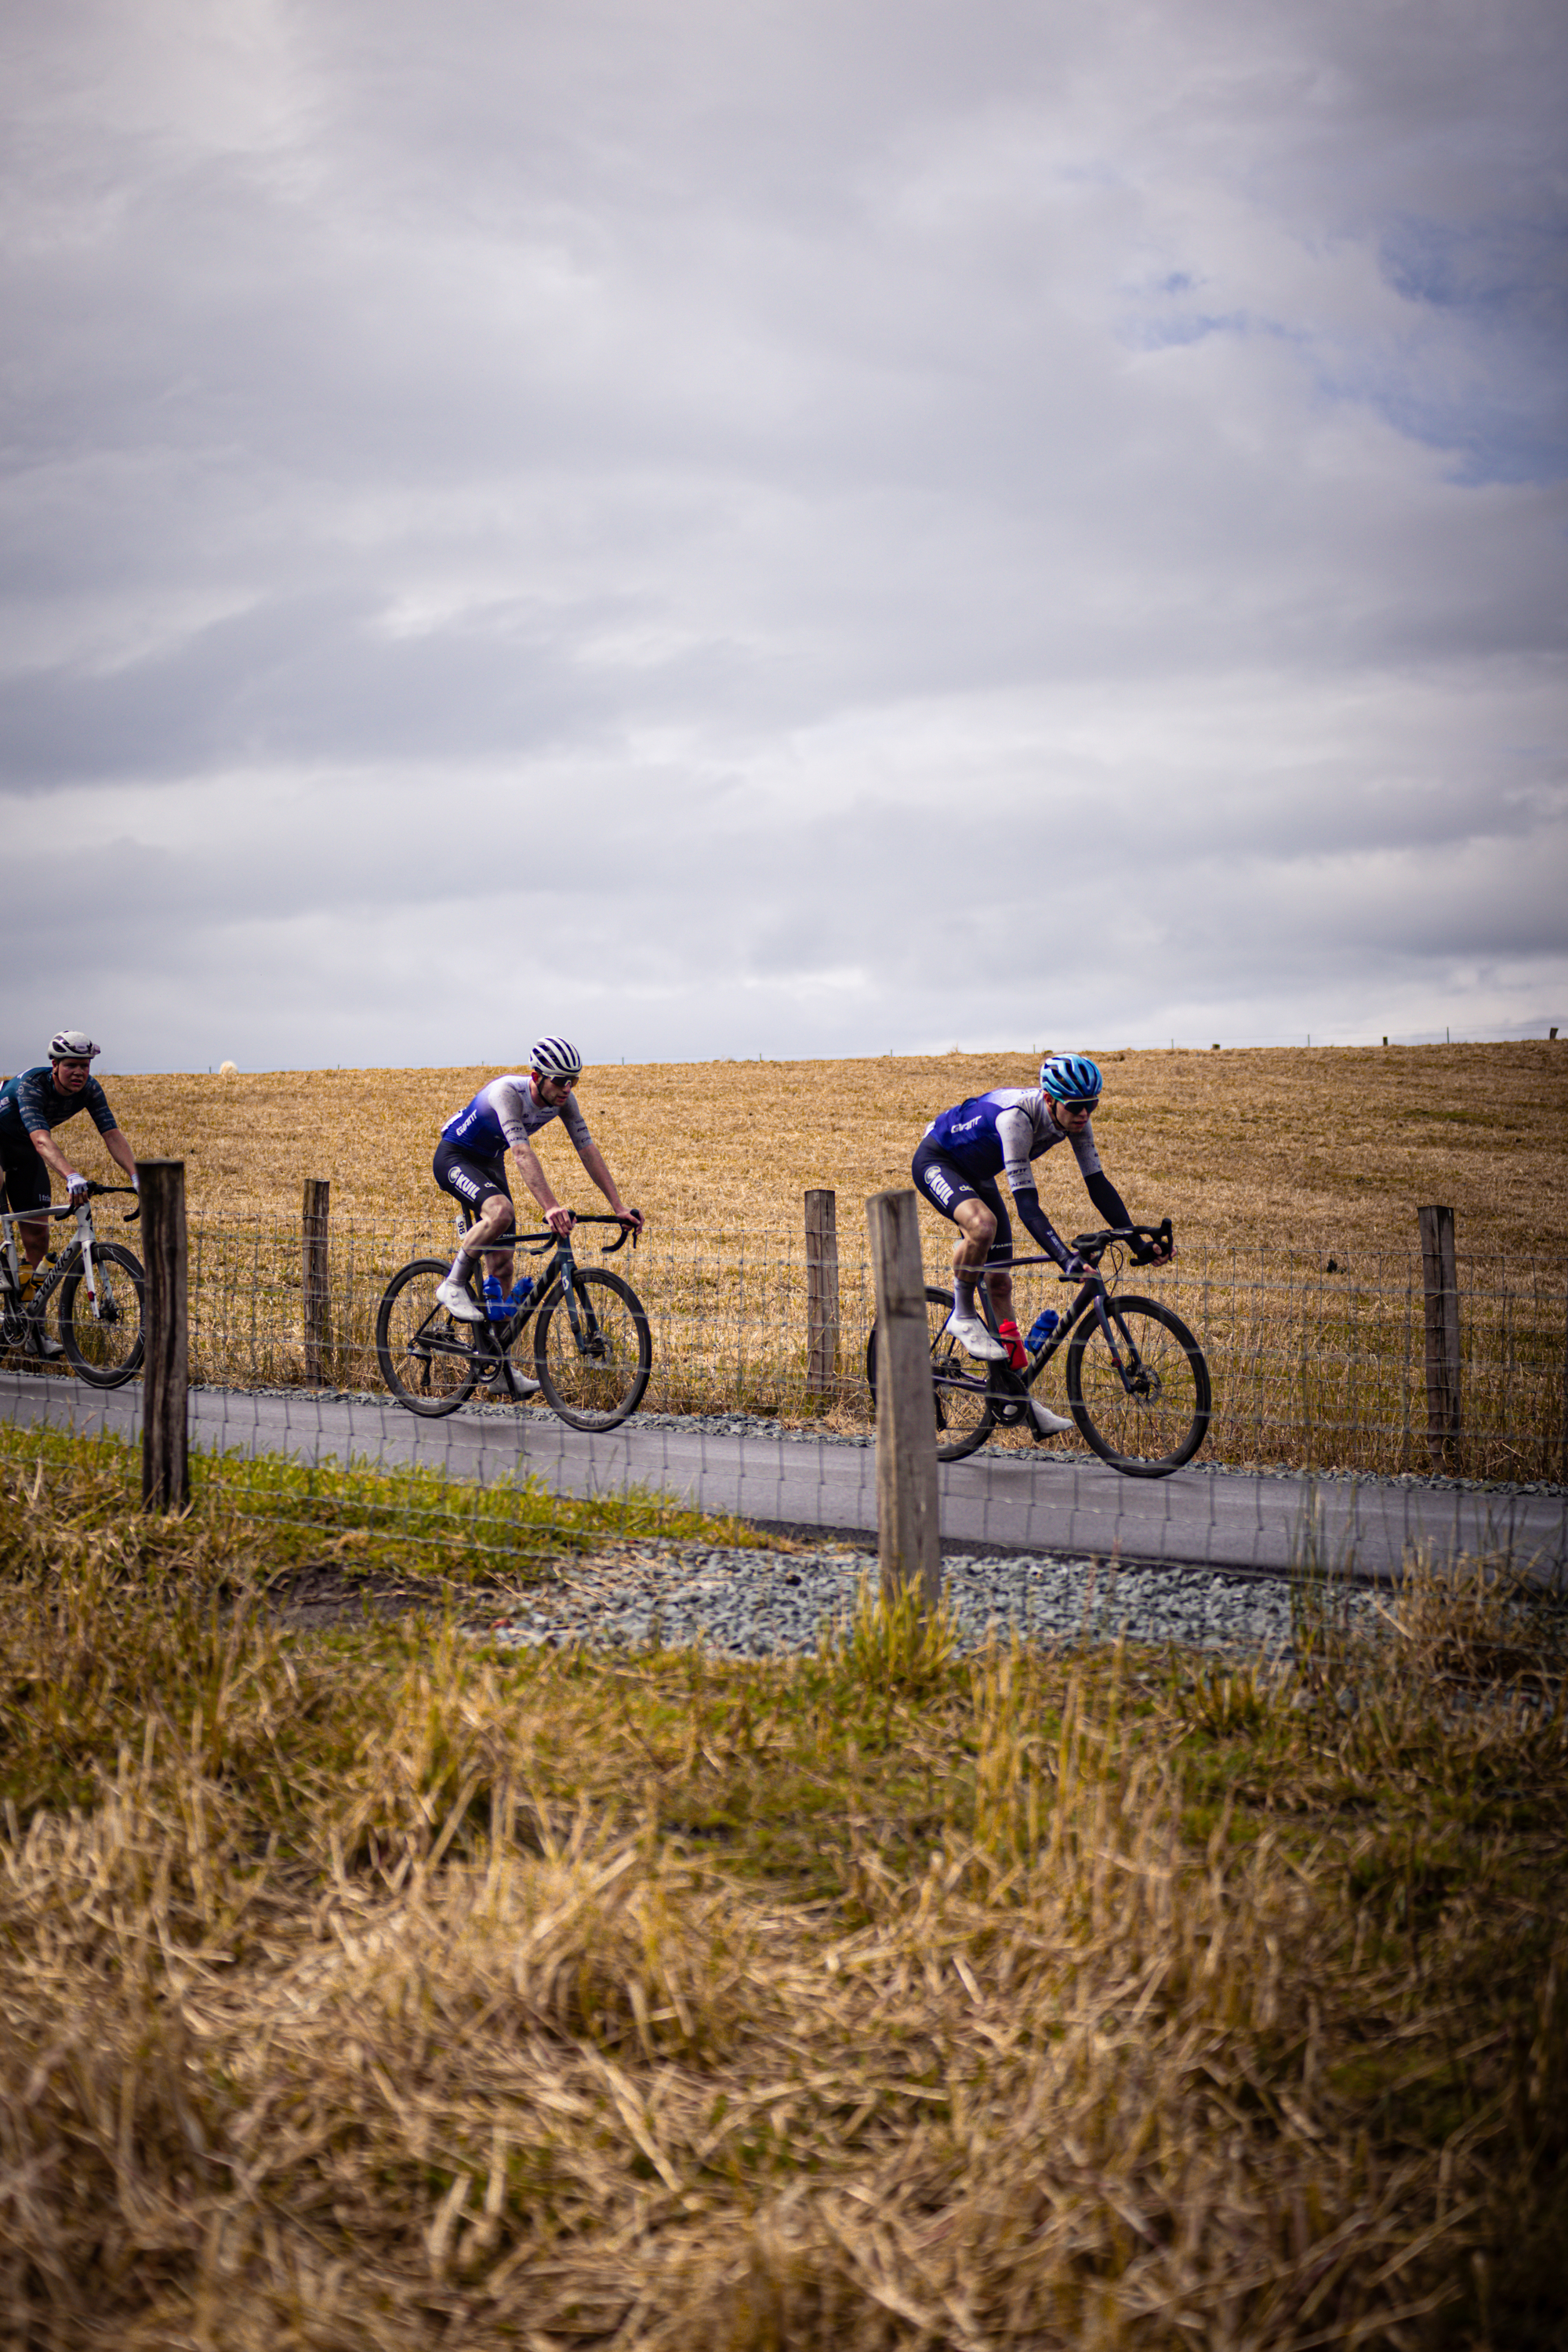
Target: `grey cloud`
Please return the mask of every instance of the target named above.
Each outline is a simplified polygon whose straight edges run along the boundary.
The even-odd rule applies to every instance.
[[[1052,18],[1016,0],[965,14],[936,0],[792,0],[792,5],[457,0],[437,27],[360,0],[176,21],[81,4],[11,19],[0,578],[0,781],[29,857],[69,826],[107,904],[100,982],[174,1057],[247,1024],[247,1059],[422,1058],[472,1017],[472,992],[434,946],[413,988],[404,949],[479,923],[639,1050],[871,1046],[1007,1030],[991,969],[1015,940],[1066,1016],[1150,1026],[1141,988],[1226,1025],[1226,1004],[1285,1024],[1309,994],[1457,989],[1509,1020],[1563,985],[1563,746],[1560,15],[1534,0],[1439,12],[1201,5]],[[1092,955],[1050,917],[1087,862],[1152,965]],[[5,940],[22,1008],[48,945],[25,917]]]

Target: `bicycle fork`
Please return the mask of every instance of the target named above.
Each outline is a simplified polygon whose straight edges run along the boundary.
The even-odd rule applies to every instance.
[[[79,1295],[85,1294],[89,1310],[96,1317],[100,1312],[99,1278],[93,1255],[94,1234],[89,1206],[84,1199],[75,1208],[75,1220],[82,1268]]]
[[[574,1281],[574,1267],[568,1263],[561,1268],[562,1295],[579,1354],[594,1360],[602,1358],[604,1351],[603,1339],[590,1297],[578,1292]]]
[[[1146,1400],[1157,1391],[1157,1376],[1151,1373],[1143,1361],[1135,1342],[1111,1305],[1109,1315],[1107,1296],[1102,1293],[1095,1302],[1100,1327],[1125,1395]],[[1122,1344],[1118,1348],[1118,1334]]]

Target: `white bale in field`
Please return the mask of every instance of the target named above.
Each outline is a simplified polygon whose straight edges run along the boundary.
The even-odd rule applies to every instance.
[[[226,1076],[238,1075],[237,1065],[231,1060],[226,1060],[220,1065],[219,1075]]]

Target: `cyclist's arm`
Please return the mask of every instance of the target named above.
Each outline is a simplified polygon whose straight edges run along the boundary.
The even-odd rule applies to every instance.
[[[68,1191],[84,1181],[79,1171],[72,1167],[53,1139],[51,1132],[47,1129],[28,1130],[29,1139],[44,1165],[67,1186]]]
[[[551,1230],[563,1237],[570,1229],[570,1215],[553,1193],[531,1144],[524,1138],[513,1141],[510,1148],[522,1180],[541,1209]]]
[[[995,1122],[996,1139],[1004,1156],[1005,1171],[1021,1221],[1039,1246],[1065,1270],[1081,1271],[1081,1265],[1052,1224],[1040,1204],[1030,1152],[1038,1143],[1031,1113],[1022,1104],[1010,1107],[999,1114]]]
[[[134,1152],[123,1132],[117,1128],[102,1131],[102,1140],[110,1156],[134,1186],[139,1190]]]
[[[587,1173],[607,1202],[614,1213],[631,1222],[640,1234],[644,1221],[640,1212],[628,1210],[622,1200],[610,1171],[597,1146],[589,1139],[576,1145],[579,1156]]]
[[[1037,1244],[1063,1270],[1077,1274],[1083,1271],[1082,1263],[1056,1230],[1041,1206],[1037,1187],[1030,1172],[1026,1181],[1010,1181],[1011,1193],[1020,1219]]]
[[[1085,1176],[1085,1186],[1091,1202],[1106,1226],[1124,1228],[1131,1224],[1132,1221],[1116,1188],[1101,1169]]]

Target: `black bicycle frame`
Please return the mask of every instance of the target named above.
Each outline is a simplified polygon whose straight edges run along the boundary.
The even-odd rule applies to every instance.
[[[1095,1267],[1089,1269],[1071,1305],[1040,1350],[1021,1372],[1005,1362],[991,1362],[984,1385],[992,1401],[1013,1402],[1013,1413],[997,1413],[998,1420],[1020,1418],[1024,1400],[1041,1371],[1051,1361],[1092,1306],[1125,1391],[1131,1391],[1132,1382],[1111,1328],[1113,1322],[1134,1363],[1139,1361],[1137,1348],[1116,1309],[1115,1295]],[[1025,1258],[1011,1256],[1004,1264],[987,1265],[984,1274],[1058,1263],[1043,1254]],[[1170,1246],[1171,1220],[1165,1219],[1160,1227],[1131,1227],[1128,1232]],[[987,1327],[994,1330],[994,1316],[988,1289],[977,1275],[976,1295],[984,1297]],[[1107,1248],[1125,1235],[1080,1236],[1080,1242]],[[969,1380],[955,1382],[950,1379],[937,1385],[969,1387]]]
[[[537,1258],[551,1253],[529,1298],[505,1322],[475,1326],[475,1341],[469,1346],[442,1337],[439,1342],[424,1340],[424,1327],[410,1344],[411,1350],[422,1342],[440,1351],[502,1370],[511,1391],[510,1350],[557,1280],[579,1349],[591,1349],[599,1340],[599,1328],[589,1296],[579,1293],[575,1280],[576,1263],[569,1234],[519,1234],[514,1229],[484,1244],[481,1255],[504,1255],[519,1249]],[[611,1255],[622,1247],[629,1234],[636,1243],[635,1230],[615,1216],[574,1215],[573,1224],[612,1223],[621,1227],[617,1239],[604,1247],[600,1255]],[[474,1219],[469,1215],[463,1230],[470,1230]]]

